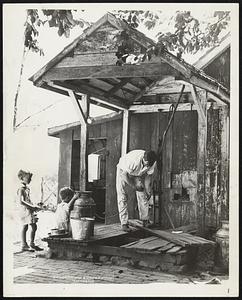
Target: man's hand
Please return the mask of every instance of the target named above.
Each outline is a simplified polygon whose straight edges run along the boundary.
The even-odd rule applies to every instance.
[[[136,185],[135,187],[137,191],[142,192],[144,191],[144,189],[143,185]]]
[[[140,192],[143,192],[144,190],[144,185],[142,179],[139,177],[135,177],[134,180],[135,189]]]

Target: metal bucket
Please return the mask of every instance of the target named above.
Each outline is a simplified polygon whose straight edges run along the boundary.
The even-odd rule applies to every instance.
[[[216,236],[217,247],[216,252],[216,264],[223,272],[223,270],[227,272],[229,268],[229,221],[225,220],[222,220],[221,223],[221,228],[217,231]]]
[[[93,235],[94,227],[94,219],[92,218],[85,218],[75,219],[71,218],[70,221],[71,226],[72,230],[72,235],[73,239],[80,240],[87,240]]]

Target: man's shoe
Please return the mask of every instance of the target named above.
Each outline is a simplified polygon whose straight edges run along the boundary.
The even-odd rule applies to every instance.
[[[126,232],[130,232],[133,231],[129,228],[128,224],[123,224],[122,226],[121,224],[121,229]]]
[[[150,228],[154,225],[148,220],[143,220],[143,227],[148,228]]]
[[[43,251],[44,249],[39,247],[35,245],[30,245],[33,250],[38,251]]]
[[[32,250],[27,244],[23,246],[22,246],[21,250],[24,251],[25,251],[28,252],[26,251],[30,252],[34,252],[33,248]]]

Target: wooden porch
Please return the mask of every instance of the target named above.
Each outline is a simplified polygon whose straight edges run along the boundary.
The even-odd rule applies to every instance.
[[[120,224],[103,225],[95,226],[94,231],[94,236],[87,240],[75,240],[69,237],[47,237],[42,240],[47,242],[51,253],[51,257],[75,260],[86,260],[98,263],[105,263],[124,264],[128,266],[143,267],[164,271],[173,272],[183,272],[197,269],[202,270],[211,270],[214,265],[215,243],[187,232],[197,232],[191,226],[184,227],[176,233],[172,233],[171,230],[150,229],[142,228],[138,220],[130,220],[129,223],[133,231],[128,233],[120,230]]]

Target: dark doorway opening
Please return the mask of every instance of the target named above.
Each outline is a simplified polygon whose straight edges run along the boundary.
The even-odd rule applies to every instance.
[[[87,190],[94,192],[92,196],[96,204],[96,222],[105,223],[105,209],[106,187],[106,156],[107,152],[106,147],[106,139],[100,138],[90,138],[88,141],[88,154],[96,154],[100,157],[98,158],[99,162],[99,170],[98,175],[99,173],[98,179],[94,180],[88,180],[87,186]],[[73,140],[72,149],[71,177],[71,185],[74,190],[79,190],[80,168],[80,140]]]

